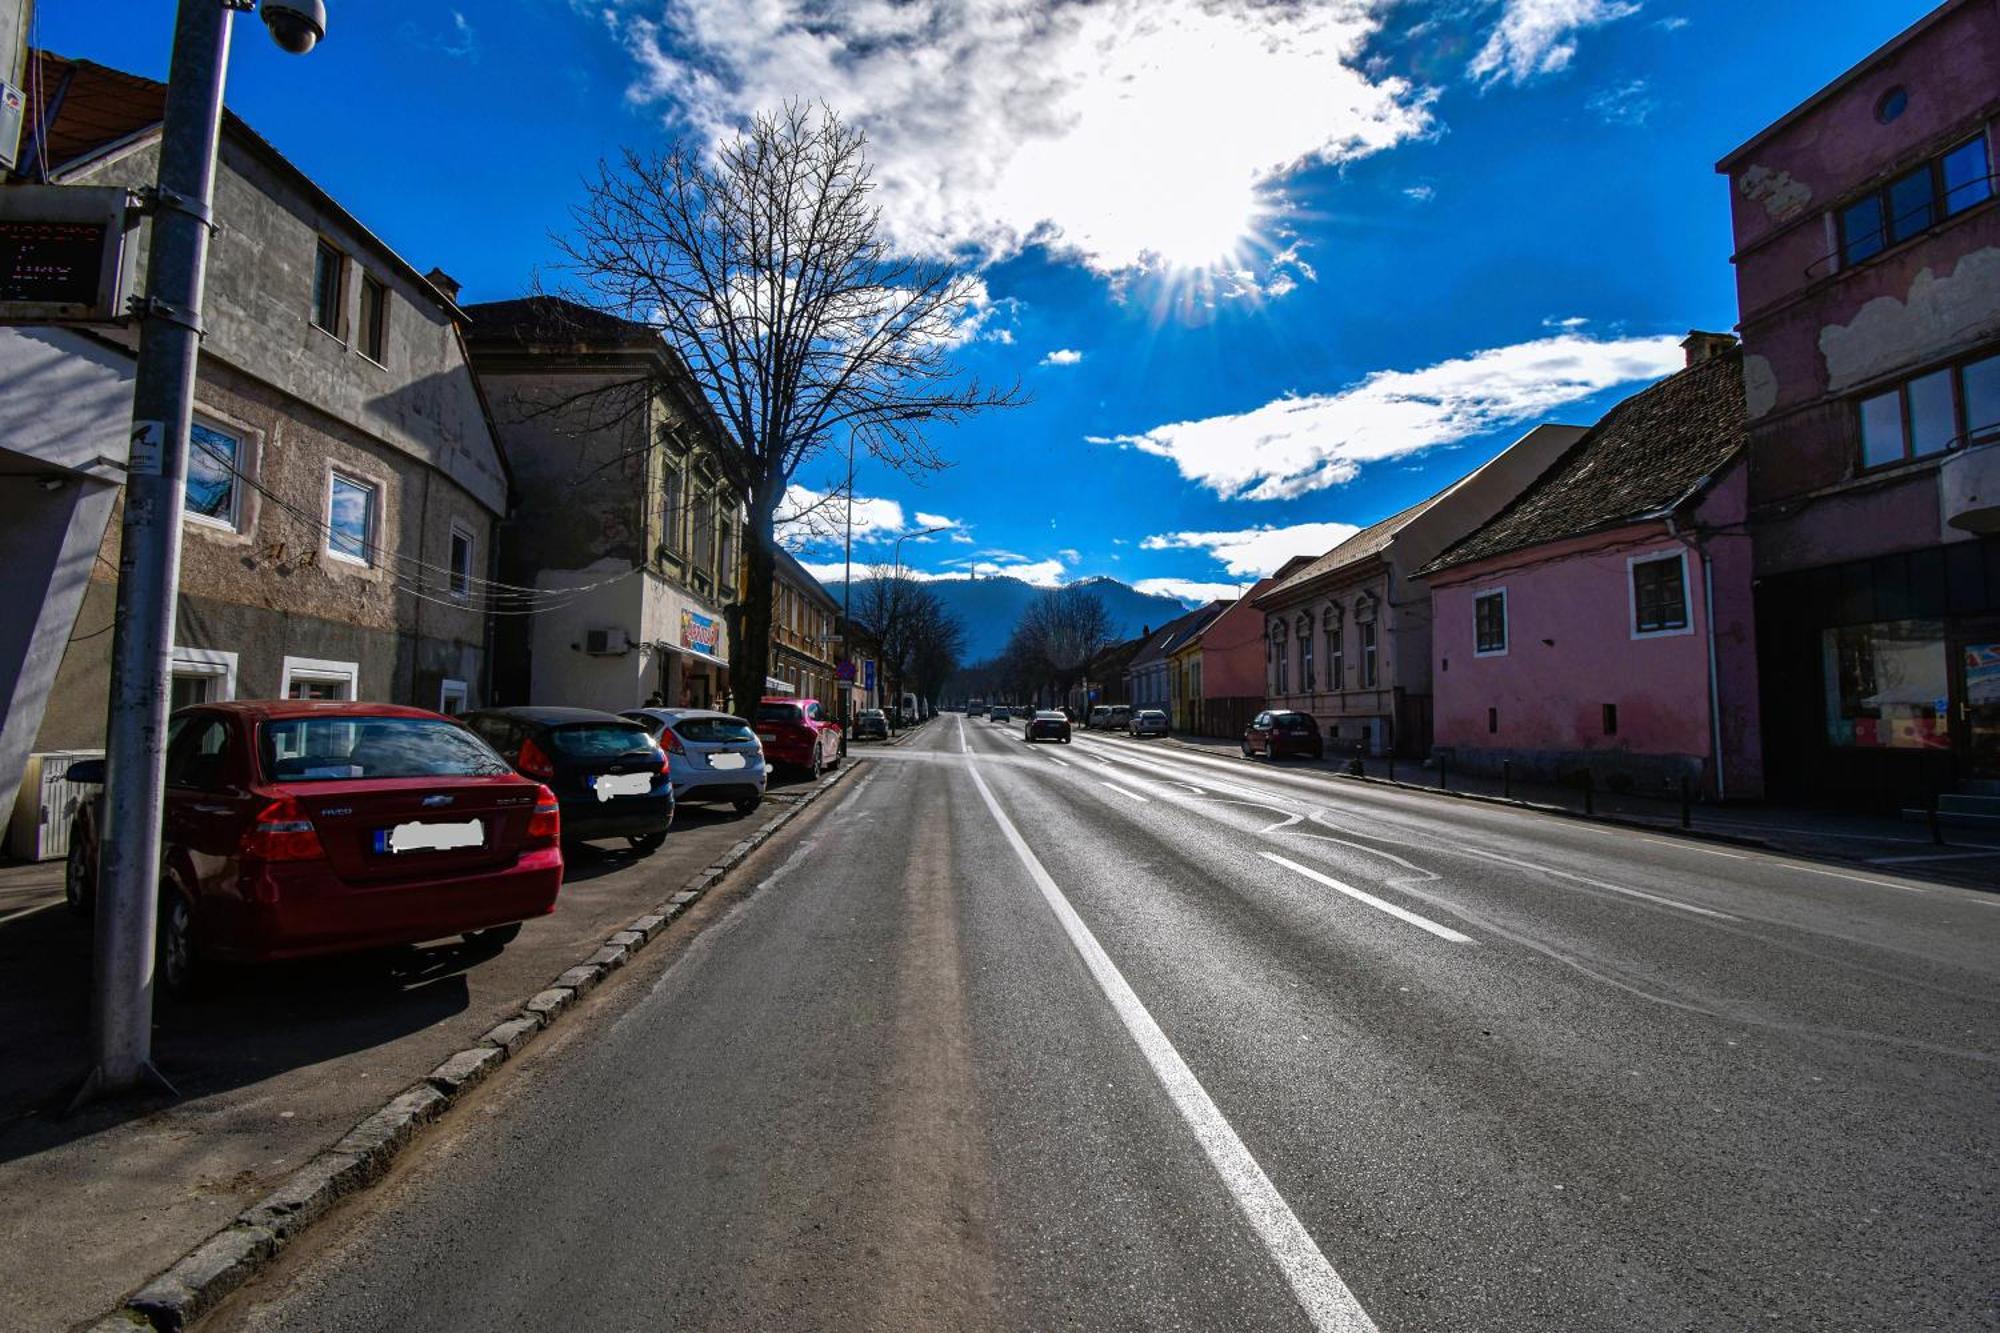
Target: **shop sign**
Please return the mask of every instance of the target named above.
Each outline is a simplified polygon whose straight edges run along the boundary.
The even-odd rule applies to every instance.
[[[689,650],[711,657],[718,656],[720,628],[716,618],[704,616],[684,608],[681,612],[681,645]]]
[[[876,686],[876,663],[874,659],[869,659],[864,662],[864,689],[873,690]]]

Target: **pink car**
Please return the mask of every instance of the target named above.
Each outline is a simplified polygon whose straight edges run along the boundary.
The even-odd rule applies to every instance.
[[[753,724],[768,763],[800,770],[816,778],[825,770],[839,764],[841,728],[819,700],[793,697],[769,697],[762,700],[756,710]]]

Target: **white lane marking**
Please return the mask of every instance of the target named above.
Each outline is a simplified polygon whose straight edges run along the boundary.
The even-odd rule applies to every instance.
[[[1471,937],[1326,875],[1316,870],[1271,852],[1260,852],[1263,858],[1282,866],[1450,942],[1468,944],[1475,943]]]
[[[1611,892],[1686,912],[1722,920],[1739,920],[1735,916],[1647,892],[1497,853],[1459,845],[1454,850],[1460,854],[1489,860],[1584,884]]]
[[[0,916],[0,923],[6,922],[30,915],[54,906],[66,900],[60,898],[31,906]]]
[[[1890,856],[1865,858],[1869,864],[1886,865],[1968,859],[1991,859],[2000,854],[2000,851],[1961,851],[1957,852]]]
[[[1634,840],[1672,847],[1730,859],[1750,859],[1746,853],[1725,851],[1698,845],[1689,840],[1662,838],[1639,835],[1634,835]]]
[[[996,823],[1064,929],[1068,937],[1194,1135],[1250,1227],[1288,1283],[1311,1325],[1322,1333],[1377,1333],[1377,1328],[1212,1100],[1004,812],[975,766],[967,769]]]
[[[964,716],[959,714],[957,732],[962,753],[971,753],[971,749],[965,729]]]
[[[1882,887],[1887,887],[1910,893],[1924,894],[1927,889],[1877,877],[1856,874],[1781,860],[1778,865],[1787,868],[1830,877],[1841,878]]]
[[[1049,756],[1051,762],[1063,767],[1071,767],[1067,762],[1053,756]]]
[[[1119,793],[1138,803],[1149,803],[1149,798],[1111,783],[1103,781],[1100,785]]]

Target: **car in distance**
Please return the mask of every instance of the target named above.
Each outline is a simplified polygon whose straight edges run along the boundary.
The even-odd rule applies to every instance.
[[[887,740],[890,734],[887,717],[883,710],[875,708],[861,710],[856,714],[852,734],[852,740],[878,739]]]
[[[816,779],[826,769],[838,765],[841,729],[818,699],[773,696],[762,699],[753,720],[755,731],[770,762],[803,772]]]
[[[989,711],[989,721],[1004,723],[1012,720],[1012,712],[1006,705],[994,704]]]
[[[1143,736],[1167,736],[1170,731],[1170,724],[1165,712],[1157,709],[1142,709],[1132,715],[1128,727],[1130,734],[1136,737]]]
[[[1324,742],[1315,719],[1311,715],[1291,710],[1271,710],[1257,715],[1246,729],[1242,743],[1242,754],[1247,757],[1263,754],[1273,759],[1290,755],[1318,760],[1324,758]]]
[[[643,727],[666,754],[676,804],[731,804],[739,815],[750,815],[762,802],[768,778],[762,746],[748,721],[728,713],[710,709],[654,707],[630,710],[619,714]]]
[[[1128,730],[1132,711],[1131,706],[1123,704],[1114,704],[1107,707],[1106,715],[1099,725],[1100,729],[1109,730]]]
[[[560,803],[565,841],[622,838],[640,855],[649,855],[664,842],[675,816],[675,796],[666,754],[644,727],[619,715],[590,709],[549,706],[512,706],[474,710],[460,720],[519,772],[546,784]]]
[[[1034,713],[1027,722],[1024,731],[1026,740],[1031,743],[1041,740],[1054,740],[1069,744],[1071,737],[1071,723],[1060,711],[1043,710]]]
[[[418,708],[343,701],[272,700],[220,702],[181,709],[170,718],[166,743],[157,975],[170,994],[190,994],[218,962],[268,962],[405,945],[458,936],[483,947],[503,948],[528,920],[554,911],[563,876],[559,805],[546,784],[518,775],[493,749],[453,720]],[[73,822],[68,893],[73,907],[93,909],[102,795],[82,804]],[[104,760],[73,763],[66,776],[79,783],[102,783]]]

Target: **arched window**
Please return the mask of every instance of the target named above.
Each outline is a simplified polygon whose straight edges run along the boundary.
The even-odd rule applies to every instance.
[[[1309,695],[1316,690],[1313,644],[1313,626],[1311,612],[1304,612],[1297,618],[1296,635],[1299,646],[1301,689]]]
[[[1280,620],[1272,622],[1271,629],[1274,667],[1273,694],[1283,695],[1289,692],[1288,673],[1289,648],[1285,623]]]
[[[1355,603],[1355,617],[1359,628],[1361,657],[1360,666],[1360,683],[1363,688],[1375,688],[1378,683],[1378,643],[1377,604],[1373,594],[1365,594]]]
[[[1339,691],[1345,688],[1344,636],[1343,609],[1337,601],[1323,608],[1322,619],[1326,644],[1325,680],[1327,690]]]

